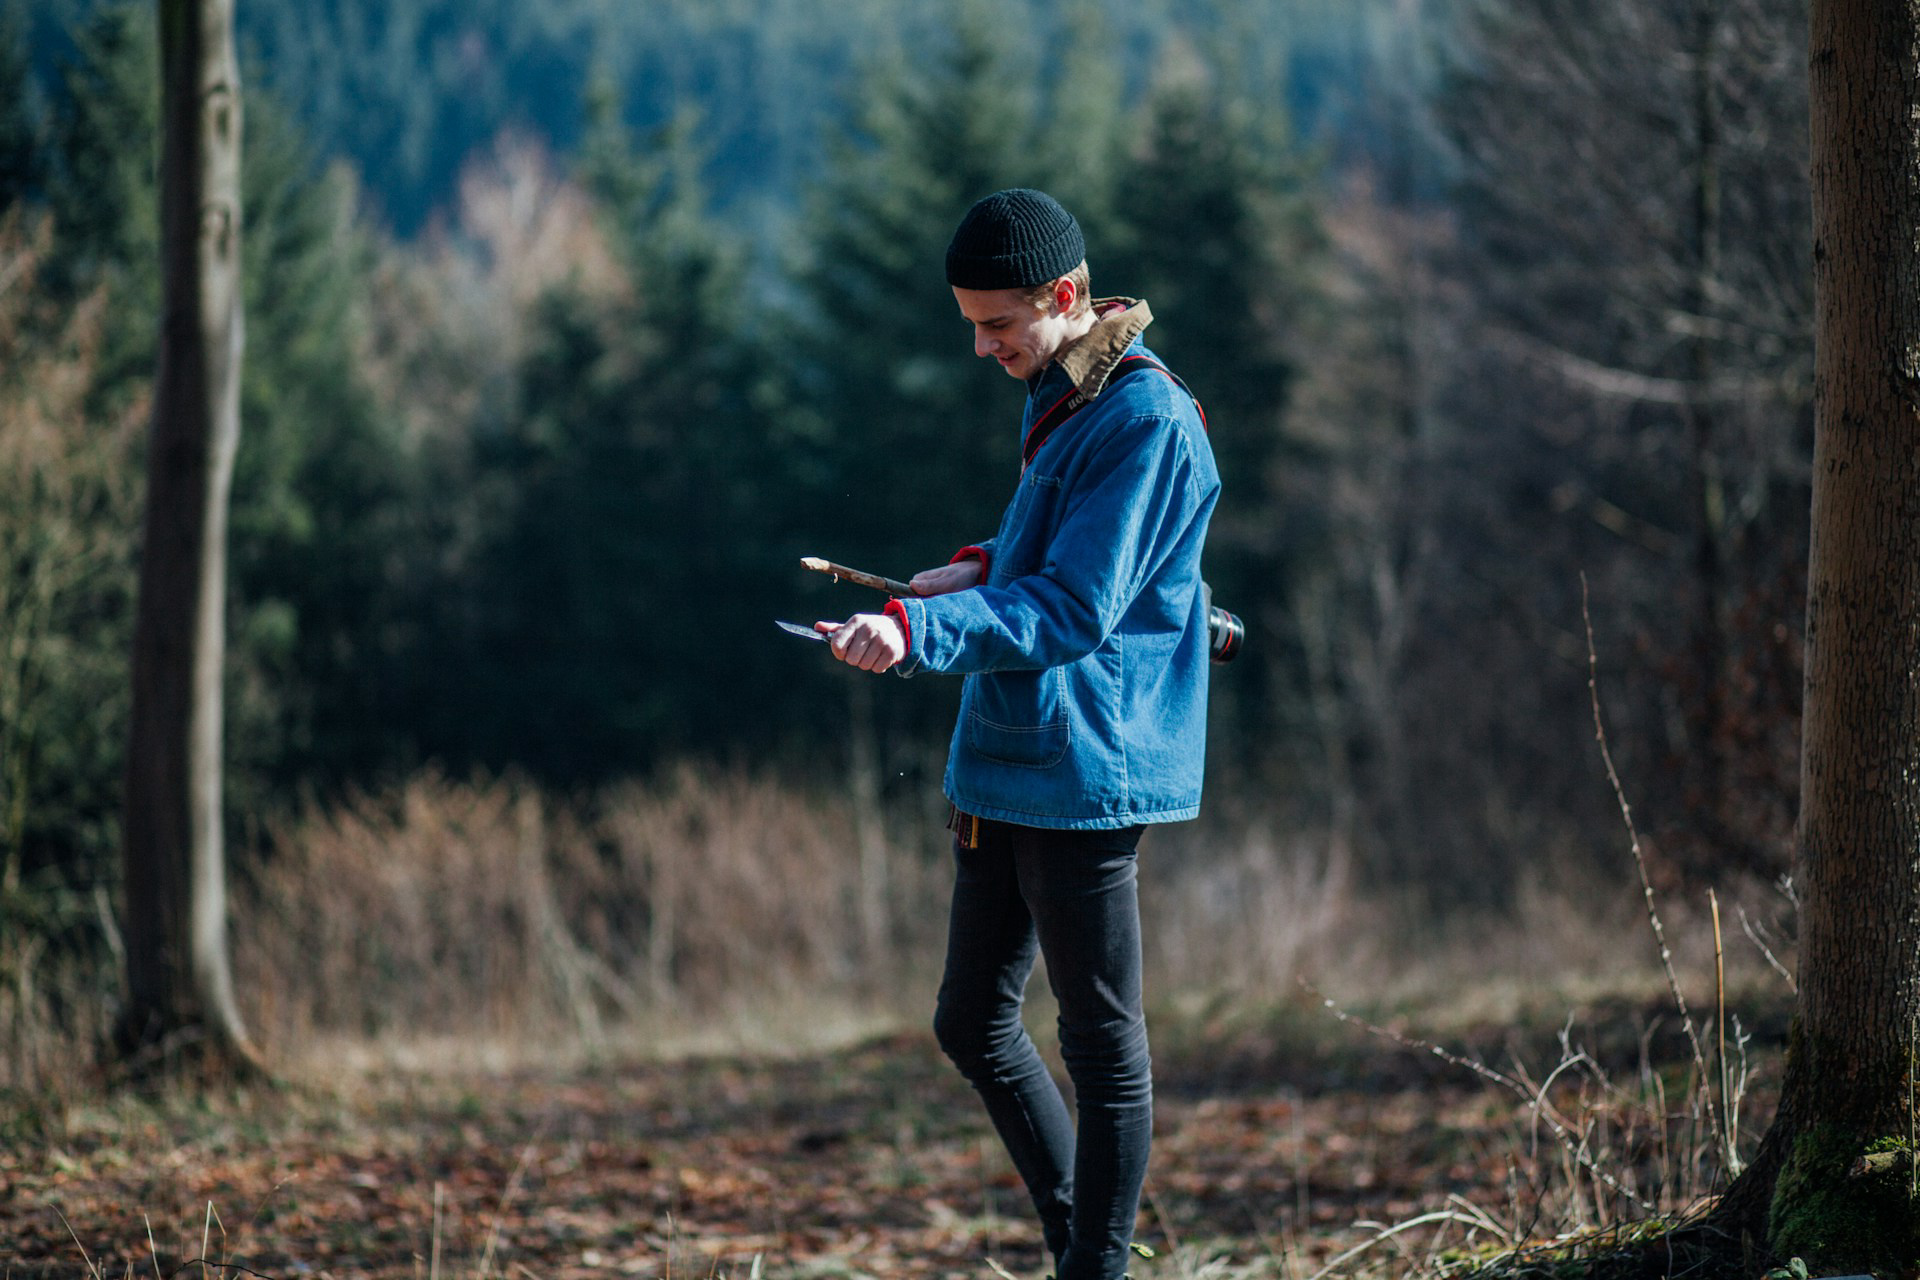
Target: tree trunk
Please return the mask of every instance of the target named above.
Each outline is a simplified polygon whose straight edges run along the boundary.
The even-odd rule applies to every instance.
[[[1820,1270],[1909,1270],[1920,1258],[1920,1219],[1910,1173],[1849,1175],[1855,1160],[1874,1146],[1911,1148],[1914,1129],[1913,1052],[1920,1011],[1920,239],[1920,64],[1920,0],[1812,0],[1811,129],[1816,303],[1815,443],[1798,870],[1802,899],[1798,1016],[1789,1046],[1780,1108],[1751,1168],[1722,1200],[1720,1222]]]
[[[118,1029],[119,1050],[145,1063],[182,1057],[216,1069],[256,1063],[235,1004],[228,956],[222,809],[223,662],[228,498],[239,429],[239,380],[243,345],[239,183],[241,103],[232,39],[233,0],[159,0],[161,77],[161,189],[162,317],[148,459],[148,488],[132,668],[133,696],[125,794],[123,848],[129,1002]]]

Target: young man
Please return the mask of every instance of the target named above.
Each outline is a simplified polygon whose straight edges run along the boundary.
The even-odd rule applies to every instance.
[[[1209,641],[1198,561],[1219,481],[1196,402],[1139,341],[1151,317],[1145,302],[1090,299],[1081,232],[1072,215],[1044,193],[1017,188],[982,198],[963,219],[946,254],[947,278],[981,355],[1027,384],[1022,473],[997,535],[910,579],[915,597],[890,602],[885,611],[821,625],[837,658],[870,672],[923,670],[967,674],[944,785],[954,808],[956,875],[946,966],[934,1025],[942,1047],[979,1092],[1036,1204],[1061,1280],[1116,1280],[1125,1270],[1150,1144],[1152,1087],[1142,1002],[1135,855],[1145,825],[1195,817],[1201,793]],[[1021,1022],[1021,999],[1038,950],[1059,1004],[1060,1045],[1077,1100],[1079,1131]]]

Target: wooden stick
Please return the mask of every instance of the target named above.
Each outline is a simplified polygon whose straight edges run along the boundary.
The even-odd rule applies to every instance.
[[[801,564],[803,568],[832,575],[838,579],[844,579],[855,584],[880,590],[897,597],[913,597],[918,595],[909,584],[893,579],[848,568],[817,557],[802,557]]]

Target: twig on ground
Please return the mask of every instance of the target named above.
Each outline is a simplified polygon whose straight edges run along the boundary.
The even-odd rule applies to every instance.
[[[208,1265],[217,1265],[224,1268],[228,1265],[224,1260],[228,1253],[228,1237],[223,1220],[218,1213],[213,1201],[209,1200],[207,1208],[207,1218],[210,1226],[217,1226],[221,1233],[223,1260],[217,1264],[210,1264],[205,1261],[207,1253],[205,1236],[203,1232],[202,1267],[203,1278]]]
[[[88,1255],[76,1232],[61,1210],[56,1206],[50,1206],[66,1227],[80,1252],[90,1274],[97,1280],[102,1280],[100,1272]]]
[[[439,1280],[443,1195],[443,1184],[436,1180],[433,1186],[432,1211],[432,1224],[429,1255],[428,1280]],[[483,1266],[482,1275],[486,1272]]]
[[[1377,1226],[1377,1234],[1372,1238],[1333,1257],[1308,1280],[1322,1280],[1340,1266],[1380,1244],[1389,1241],[1414,1228],[1435,1223],[1456,1222],[1479,1226],[1477,1218],[1450,1210],[1439,1210],[1424,1214],[1389,1227],[1373,1224],[1355,1224]]]
[[[274,1276],[258,1271],[237,1263],[210,1260],[204,1256],[186,1260],[172,1272],[168,1273],[166,1280],[174,1280],[190,1267],[197,1265],[201,1267],[203,1272],[210,1267],[226,1271],[238,1272],[264,1280],[278,1280]]]
[[[1150,1182],[1144,1187],[1145,1197],[1157,1221],[1171,1253],[1178,1253],[1181,1247],[1179,1239],[1174,1231],[1171,1223],[1161,1206],[1158,1198]]]
[[[143,1211],[143,1222],[145,1226],[149,1247],[155,1270],[156,1280],[160,1280],[164,1273],[152,1232],[151,1223],[149,1215]]]
[[[273,1197],[293,1180],[293,1175],[289,1175],[274,1184],[260,1201],[258,1206],[249,1219],[249,1225],[258,1225],[262,1217],[271,1206]]]
[[[1498,1237],[1504,1243],[1511,1244],[1517,1237],[1513,1230],[1502,1225],[1483,1208],[1474,1204],[1455,1191],[1447,1196],[1447,1202],[1476,1220],[1482,1229]]]
[[[505,1211],[512,1201],[518,1189],[544,1130],[544,1125],[541,1131],[523,1148],[490,1224],[487,1242],[480,1263],[478,1273],[480,1280],[486,1280],[494,1258]]]
[[[1455,1054],[1434,1043],[1409,1037],[1344,1011],[1330,998],[1316,991],[1303,980],[1301,986],[1320,999],[1327,1010],[1339,1021],[1357,1026],[1410,1050],[1428,1053],[1507,1089],[1526,1101],[1535,1114],[1544,1119],[1568,1155],[1592,1176],[1645,1213],[1654,1214],[1653,1207],[1598,1164],[1583,1141],[1576,1140],[1570,1122],[1561,1117],[1544,1093],[1523,1080],[1507,1074],[1480,1061]]]
[[[1547,1243],[1519,1245],[1498,1261],[1502,1264],[1546,1263],[1550,1274],[1560,1274],[1560,1268],[1577,1261],[1592,1263],[1633,1258],[1645,1259],[1644,1251],[1650,1242],[1662,1247],[1666,1258],[1666,1275],[1678,1278],[1689,1274],[1678,1266],[1696,1255],[1676,1252],[1676,1240],[1687,1240],[1708,1250],[1721,1249],[1731,1238],[1710,1224],[1708,1203],[1703,1201],[1662,1219],[1656,1227],[1645,1223],[1623,1223],[1559,1237]],[[1477,1269],[1470,1274],[1496,1274],[1492,1267]],[[1496,1272],[1500,1274],[1529,1274],[1522,1270]]]

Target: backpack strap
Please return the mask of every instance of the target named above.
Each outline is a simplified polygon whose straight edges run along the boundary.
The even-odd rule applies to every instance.
[[[1027,433],[1022,452],[1022,471],[1029,465],[1049,436],[1091,401],[1082,389],[1076,388],[1056,402],[1037,419]],[[1157,371],[1170,379],[1192,398],[1201,418],[1203,429],[1207,428],[1206,415],[1198,400],[1184,382],[1152,356],[1133,355],[1121,358],[1106,384],[1106,390],[1136,373],[1149,369]]]

